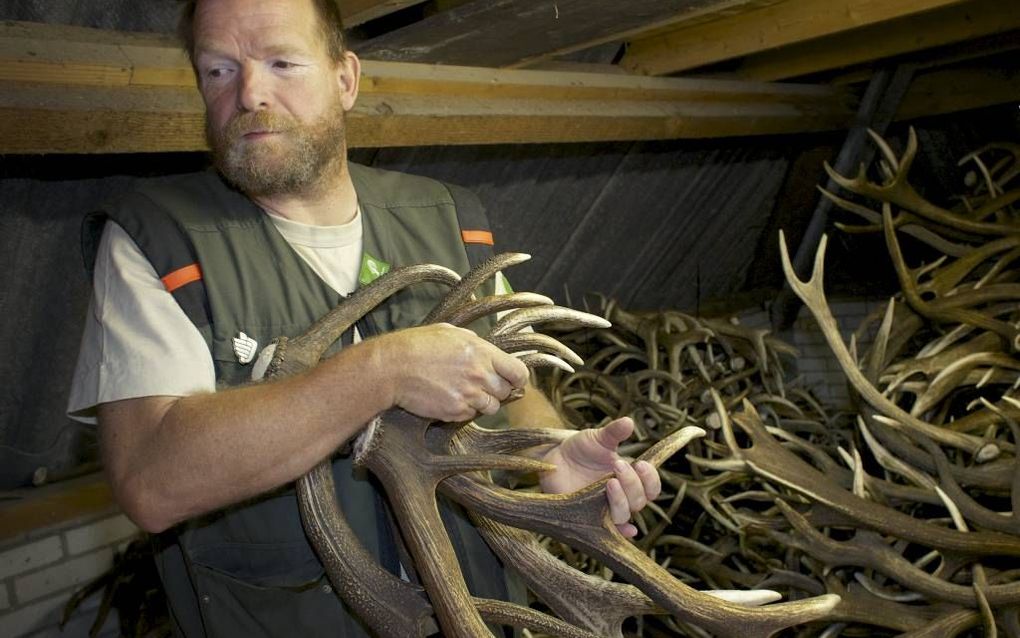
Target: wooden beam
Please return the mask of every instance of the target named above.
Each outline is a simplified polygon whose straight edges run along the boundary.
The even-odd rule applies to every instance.
[[[348,121],[350,146],[410,146],[415,145],[601,141],[770,134],[843,128],[852,116],[853,99],[848,92],[824,86],[642,77],[617,74],[490,69],[368,61],[363,66],[362,94]],[[0,29],[0,153],[83,153],[187,151],[204,149],[204,108],[183,52],[163,41],[117,45],[118,35],[108,32],[74,40],[64,31],[60,40],[45,38],[45,27]]]
[[[987,36],[1020,28],[1020,3],[1003,3],[999,0],[973,0],[926,13],[905,17],[815,40],[794,44],[748,57],[732,75],[736,77],[769,81],[780,80],[840,68]]]
[[[1002,58],[1002,64],[994,65],[985,61],[930,71],[916,76],[895,117],[899,121],[944,114],[1008,103],[1020,106],[1020,63],[1016,63],[1016,55]]]
[[[642,38],[668,33],[682,26],[689,27],[750,11],[781,2],[784,0],[716,0],[711,4],[680,10],[661,20],[646,22],[635,27],[625,27],[621,25],[608,34],[579,41],[569,45],[549,49],[542,53],[524,58],[516,62],[504,65],[507,68],[543,68],[548,61],[568,54],[611,43],[623,43]]]
[[[340,10],[341,16],[345,27],[349,28],[411,6],[424,2],[424,0],[335,0]]]
[[[642,32],[652,26],[661,26],[727,11],[740,10],[779,0],[643,0],[639,2],[621,2],[617,0],[561,0],[537,2],[522,2],[514,0],[470,0],[407,26],[355,46],[356,52],[364,58],[392,61],[423,62],[494,67],[511,67],[541,60],[551,56],[607,42],[619,41],[621,35],[638,28]]]
[[[0,504],[0,543],[6,543],[43,529],[60,525],[88,516],[98,516],[118,511],[112,497],[111,490],[101,472],[74,479],[37,488],[28,488],[18,491],[19,498],[8,500]]]
[[[633,40],[620,64],[633,71],[651,75],[669,74],[821,37],[957,4],[963,0],[787,0],[781,3],[693,27],[682,27],[665,34]]]

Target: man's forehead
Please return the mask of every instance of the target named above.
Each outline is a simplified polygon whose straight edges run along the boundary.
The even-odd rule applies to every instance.
[[[310,45],[320,37],[316,13],[310,0],[203,0],[196,8],[194,31],[196,48],[215,47],[221,40],[247,36],[258,38],[259,49],[289,51],[304,45]]]

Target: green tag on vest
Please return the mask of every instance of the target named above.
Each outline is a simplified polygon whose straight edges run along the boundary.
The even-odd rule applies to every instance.
[[[496,276],[495,294],[511,294],[514,292],[508,280],[502,272],[498,272]]]
[[[373,281],[390,270],[391,265],[364,252],[359,277],[360,284],[365,285]]]

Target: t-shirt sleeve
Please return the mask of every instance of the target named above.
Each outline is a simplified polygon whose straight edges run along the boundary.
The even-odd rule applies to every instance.
[[[130,236],[113,221],[107,223],[97,251],[92,298],[90,302],[67,408],[70,418],[87,423],[95,423],[96,406],[107,402],[149,396],[183,396],[215,390],[215,373],[211,355],[203,337],[161,282],[152,266]]]

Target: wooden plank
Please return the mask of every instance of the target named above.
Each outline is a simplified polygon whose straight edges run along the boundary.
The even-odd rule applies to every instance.
[[[363,62],[362,95],[383,94],[442,95],[499,99],[608,100],[706,100],[720,102],[742,101],[795,103],[813,111],[850,108],[851,94],[823,86],[714,80],[659,78],[629,75],[614,69],[612,73],[569,71],[503,70],[482,68],[372,61]],[[39,84],[98,86],[148,86],[187,89],[194,89],[195,83],[190,65],[185,55],[173,42],[157,41],[147,44],[119,44],[115,32],[88,33],[75,35],[56,29],[59,39],[46,37],[45,29],[31,28],[31,37],[22,37],[21,29],[12,35],[0,26],[0,81],[29,81]]]
[[[510,70],[368,61],[363,66],[362,95],[348,122],[351,146],[564,142],[771,134],[843,128],[853,113],[853,95],[842,89],[822,86],[717,80],[683,79],[561,71]],[[33,28],[12,35],[0,29],[0,153],[94,153],[204,150],[204,110],[186,59],[176,46],[165,42],[144,43],[126,37],[122,46],[115,34],[86,34],[74,40],[53,41],[45,37],[45,30]],[[47,55],[27,55],[45,48]]]
[[[361,88],[362,94],[449,94],[466,97],[547,99],[650,100],[773,101],[842,108],[849,105],[850,94],[823,86],[715,80],[659,78],[622,74],[615,70],[611,73],[568,71],[503,70],[482,68],[371,61],[364,61]],[[106,38],[89,38],[90,42],[83,45],[64,39],[58,42],[46,39],[43,32],[35,30],[32,38],[10,37],[0,27],[0,81],[31,81],[36,84],[115,86],[152,86],[194,89],[195,83],[187,58],[173,43],[156,43],[149,45],[118,45],[115,34],[106,31]],[[40,55],[35,52],[48,48],[53,54]]]
[[[109,486],[100,472],[83,477],[43,487],[20,490],[19,494],[22,498],[6,501],[0,507],[0,543],[23,537],[28,533],[70,522],[88,516],[99,516],[117,511]]]
[[[635,76],[615,72],[602,74],[571,71],[514,70],[391,62],[364,61],[361,85],[362,95],[384,94],[397,95],[449,95],[472,98],[517,99],[663,101],[667,100],[729,102],[781,102],[794,103],[815,109],[850,110],[852,98],[849,93],[833,91],[832,87],[803,84],[776,84],[727,80],[713,80]]]
[[[747,57],[733,75],[737,77],[769,81],[791,78],[817,72],[840,68],[912,52],[969,40],[1020,28],[1020,2],[1004,3],[999,0],[973,0],[926,13],[898,19],[816,40],[791,45]]]
[[[841,32],[957,4],[962,0],[840,0],[788,0],[784,2],[694,27],[682,27],[665,34],[638,39],[631,42],[621,64],[632,71],[652,75],[673,73]]]
[[[602,36],[577,42],[568,46],[552,49],[540,54],[524,58],[511,64],[503,65],[507,68],[543,68],[548,61],[568,54],[611,43],[625,43],[636,39],[669,33],[680,26],[689,27],[724,18],[779,3],[784,0],[718,0],[711,4],[678,12],[664,19],[647,23],[631,28],[624,28]]]
[[[588,46],[591,41],[613,41],[621,32],[674,18],[678,15],[697,13],[719,5],[747,4],[730,0],[643,0],[639,2],[621,2],[617,0],[545,0],[526,2],[511,0],[473,0],[395,31],[356,45],[354,50],[364,58],[382,60],[481,66],[509,66],[524,60],[536,60],[550,53],[570,50],[579,45]]]
[[[810,112],[793,104],[778,102],[744,102],[617,100],[572,100],[485,98],[474,96],[375,93],[364,96],[348,117],[348,137],[351,147],[598,141],[689,138],[786,133],[844,128],[851,114],[843,109]],[[6,86],[0,96],[0,153],[109,153],[188,151],[205,150],[203,108],[196,92],[178,89],[39,86]]]
[[[1015,56],[1002,59],[1002,64],[994,65],[987,61],[944,69],[935,70],[916,76],[895,117],[899,121],[944,114],[1008,103],[1020,104],[1020,64]]]
[[[336,0],[344,26],[349,28],[411,6],[421,3],[425,0]]]

